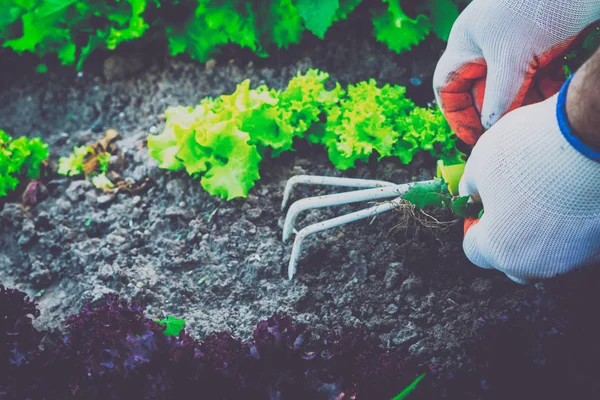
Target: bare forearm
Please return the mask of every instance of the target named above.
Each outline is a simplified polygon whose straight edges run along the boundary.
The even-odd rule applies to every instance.
[[[569,87],[567,95],[566,108],[568,119],[571,126],[581,141],[596,150],[600,150],[600,49],[598,49],[593,56],[582,65],[575,75]]]

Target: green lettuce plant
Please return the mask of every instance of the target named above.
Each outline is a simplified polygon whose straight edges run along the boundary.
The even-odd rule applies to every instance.
[[[76,63],[77,69],[81,68],[84,61],[93,50],[100,48],[114,50],[120,43],[141,37],[148,27],[142,15],[146,7],[146,0],[115,0],[111,1],[91,0],[84,1],[68,0],[0,0],[0,41],[4,41],[1,46],[10,48],[20,54],[26,51],[43,56],[50,54],[56,54],[62,65],[71,65]]]
[[[4,131],[0,129],[0,197],[7,196],[9,192],[14,191],[23,180],[31,180],[39,178],[40,174],[40,166],[48,157],[48,146],[39,138],[35,138],[31,139],[24,136],[14,139]]]
[[[332,164],[340,169],[353,168],[358,161],[366,162],[371,157],[397,157],[402,163],[409,163],[416,153],[424,151],[448,161],[458,159],[461,154],[455,147],[455,138],[439,110],[421,108],[405,97],[405,87],[386,85],[380,87],[372,80],[351,85],[345,90],[337,82],[330,90],[325,87],[329,74],[311,68],[304,74],[299,73],[292,78],[284,90],[273,90],[262,84],[252,90],[249,79],[239,84],[234,93],[216,98],[204,98],[198,106],[171,106],[165,112],[165,129],[158,135],[148,135],[148,147],[150,156],[158,161],[160,168],[171,170],[185,169],[193,178],[199,178],[202,187],[210,193],[229,200],[246,196],[259,178],[259,163],[267,156],[275,157],[286,151],[293,151],[295,139],[306,139],[312,143],[325,146]]]
[[[98,189],[108,190],[114,187],[114,185],[107,176],[111,154],[107,152],[99,152],[97,155],[94,146],[88,145],[84,146],[75,146],[73,152],[66,157],[60,157],[58,167],[58,174],[66,176],[77,176],[82,174],[91,179],[91,183]],[[91,163],[93,170],[86,168],[85,164],[90,158],[94,158],[95,162]]]
[[[363,0],[257,0],[252,2],[240,0],[116,0],[109,1],[91,0],[0,0],[0,44],[19,53],[30,52],[40,56],[55,55],[63,65],[74,65],[80,70],[86,58],[96,49],[114,50],[121,43],[146,37],[155,38],[166,37],[171,55],[187,54],[193,59],[203,62],[216,54],[223,46],[231,44],[248,49],[265,58],[272,47],[284,48],[300,43],[306,31],[322,40],[336,22],[346,19]],[[451,27],[458,14],[457,4],[462,0],[429,0],[418,2],[406,10],[402,8],[400,0],[382,0],[369,5],[372,18],[374,36],[397,53],[411,49],[432,32],[446,41]]]

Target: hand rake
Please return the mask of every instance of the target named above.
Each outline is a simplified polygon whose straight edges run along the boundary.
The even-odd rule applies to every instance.
[[[395,208],[405,202],[401,197],[414,185],[432,182],[432,180],[395,184],[389,181],[305,175],[298,175],[289,179],[285,186],[282,204],[282,212],[287,207],[293,187],[299,184],[319,185],[336,187],[359,188],[360,190],[351,191],[321,196],[309,197],[296,201],[289,207],[285,220],[282,237],[284,243],[291,237],[292,233],[296,234],[288,267],[288,278],[291,280],[296,272],[296,268],[299,260],[303,242],[306,237],[310,235],[369,217],[373,217]],[[303,211],[326,207],[343,205],[365,201],[383,200],[392,199],[374,205],[368,208],[354,212],[310,225],[298,231],[295,227],[297,217]],[[438,164],[437,175],[445,179],[451,187],[451,191],[457,192],[457,187],[464,165],[444,166],[441,160]]]

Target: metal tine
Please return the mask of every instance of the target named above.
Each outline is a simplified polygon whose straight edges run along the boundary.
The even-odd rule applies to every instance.
[[[307,236],[329,229],[372,216],[374,216],[390,210],[402,202],[402,197],[395,198],[396,199],[373,206],[369,208],[310,225],[304,228],[298,232],[295,238],[288,267],[288,279],[292,280],[296,272],[296,268],[298,263],[302,248],[303,241]]]
[[[294,227],[297,217],[301,212],[306,210],[353,203],[364,201],[377,200],[397,196],[404,193],[409,187],[408,183],[397,185],[358,190],[328,195],[305,198],[297,201],[292,204],[287,212],[282,235],[282,241],[286,242],[294,231]],[[413,181],[411,184],[418,183]]]
[[[292,177],[287,181],[284,192],[281,209],[284,210],[289,200],[293,187],[299,184],[306,184],[332,186],[342,187],[371,188],[396,185],[394,183],[380,180],[375,180],[352,178],[347,178],[311,175],[297,175]]]
[[[310,225],[302,229],[297,234],[293,246],[291,256],[288,267],[288,279],[291,280],[295,274],[302,248],[303,241],[307,236],[329,229],[333,228],[371,216],[375,216],[388,211],[403,203],[402,195],[393,200],[377,204],[369,208],[365,209]],[[403,195],[414,184],[426,183],[432,181],[422,181],[396,185],[394,188],[398,190],[397,194]]]

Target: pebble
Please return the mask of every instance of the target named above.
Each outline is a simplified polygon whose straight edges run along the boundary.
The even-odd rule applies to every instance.
[[[71,210],[71,202],[70,202],[67,200],[60,198],[56,200],[56,205],[57,207],[61,212],[66,214],[67,213]]]
[[[156,134],[158,130],[159,129],[155,126],[151,126],[149,130],[149,133],[154,134]]]
[[[384,279],[385,288],[389,290],[396,286],[397,284],[408,276],[407,272],[404,269],[403,263],[399,262],[395,262],[390,264],[386,272]]]
[[[418,77],[411,77],[410,80],[410,82],[412,85],[419,86],[422,84],[422,79],[421,79]]]
[[[137,206],[141,201],[141,197],[138,195],[137,195],[133,197],[132,202],[133,206]]]
[[[112,257],[114,254],[114,252],[109,249],[110,248],[104,247],[100,250],[100,254],[106,259]]]
[[[419,277],[415,275],[411,275],[404,281],[400,287],[400,292],[405,293],[417,293],[421,291],[424,287],[423,280]]]
[[[97,203],[100,205],[106,205],[113,201],[114,197],[114,196],[104,194],[106,195],[97,196]]]
[[[246,213],[246,217],[248,220],[255,221],[261,218],[262,214],[263,214],[263,210],[259,208],[255,208],[248,210]]]
[[[112,233],[106,236],[106,242],[113,245],[117,246],[122,244],[126,242],[126,239],[122,236],[116,234],[112,234]]]
[[[70,201],[76,202],[83,198],[87,190],[88,190],[92,187],[91,183],[84,180],[77,180],[70,183],[69,187],[65,190],[65,194]]]
[[[475,294],[481,296],[486,296],[491,294],[492,290],[492,285],[491,280],[484,278],[476,278],[470,286],[470,291]]]
[[[166,217],[179,217],[186,220],[190,220],[194,218],[196,213],[192,210],[188,210],[178,207],[168,207],[165,212],[164,215]]]
[[[32,267],[33,272],[30,273],[29,278],[37,288],[44,287],[48,285],[52,282],[53,276],[52,272],[44,267],[39,261],[35,261]]]
[[[393,336],[392,341],[393,345],[399,345],[415,340],[418,336],[416,329],[414,325],[409,323],[406,327],[400,330]]]
[[[394,304],[389,304],[386,309],[386,313],[393,315],[397,313],[398,311],[398,306]]]
[[[106,264],[102,264],[98,269],[97,275],[98,279],[102,280],[103,281],[108,281],[112,280],[115,275],[116,271],[114,267],[112,265]]]
[[[91,125],[90,130],[95,133],[98,133],[102,131],[103,127],[102,120],[100,119],[98,119]]]
[[[167,192],[173,196],[176,200],[177,202],[181,201],[181,199],[184,194],[184,192],[186,185],[185,181],[181,179],[173,179],[167,183],[165,188]]]
[[[88,202],[92,203],[97,201],[98,196],[94,188],[91,190],[85,193],[85,197]]]
[[[35,226],[32,220],[26,220],[23,224],[20,237],[19,236],[18,243],[20,246],[25,245],[31,242],[31,241],[36,235]]]

